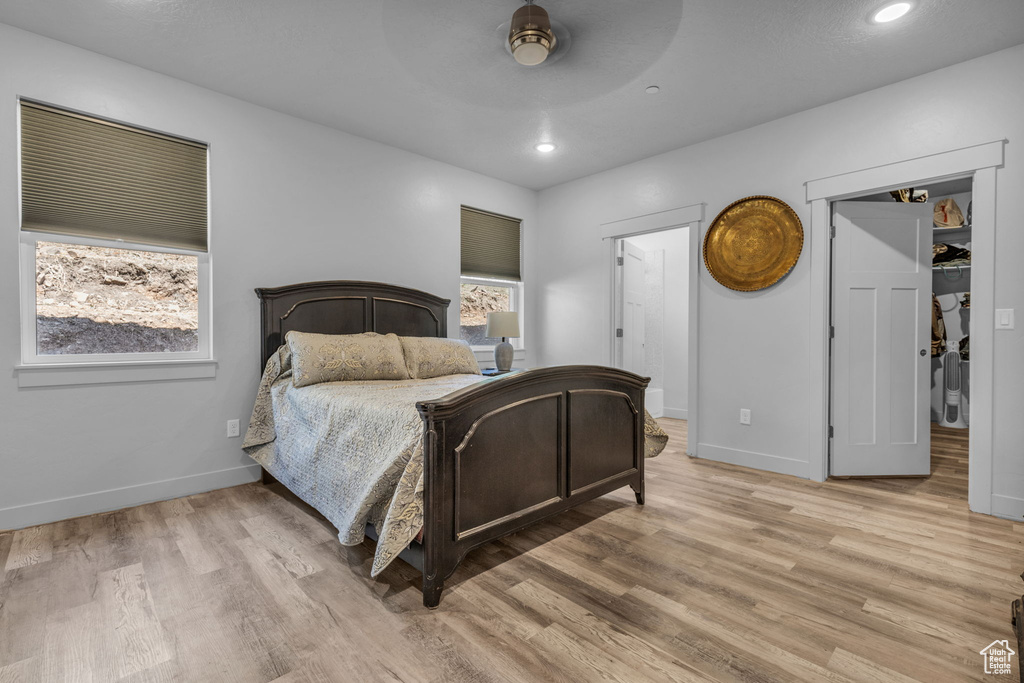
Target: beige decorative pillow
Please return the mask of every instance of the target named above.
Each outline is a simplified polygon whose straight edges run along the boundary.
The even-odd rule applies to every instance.
[[[326,382],[360,380],[398,380],[409,379],[401,344],[397,335],[393,334],[382,335],[374,333],[343,335],[329,335],[289,331],[285,338],[292,356],[293,376],[293,385],[299,387]]]
[[[412,379],[423,379],[456,374],[481,374],[478,363],[468,343],[462,340],[426,337],[400,337],[404,352],[407,369]]]

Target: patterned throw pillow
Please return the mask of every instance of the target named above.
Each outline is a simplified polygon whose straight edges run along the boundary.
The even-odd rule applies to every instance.
[[[285,338],[292,356],[293,376],[293,386],[299,387],[326,382],[360,380],[398,380],[409,379],[399,338],[394,334],[383,335],[372,333],[345,335],[329,335],[289,331]]]
[[[412,379],[423,379],[456,374],[481,374],[478,364],[470,346],[464,340],[424,337],[400,337],[404,349],[406,366]]]

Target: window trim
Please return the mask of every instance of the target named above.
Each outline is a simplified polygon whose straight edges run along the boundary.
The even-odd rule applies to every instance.
[[[20,234],[19,257],[20,266],[19,281],[21,300],[20,322],[21,352],[21,365],[17,366],[20,386],[39,386],[39,384],[22,383],[21,373],[44,368],[71,370],[80,368],[89,370],[92,375],[97,368],[106,367],[125,369],[141,366],[151,368],[158,366],[179,365],[193,368],[199,364],[215,365],[212,356],[212,305],[210,253],[110,240],[67,236],[21,230]],[[198,321],[198,349],[193,352],[155,352],[133,353],[39,355],[37,349],[35,258],[39,241],[85,246],[187,255],[197,257]],[[118,372],[121,379],[83,381],[87,383],[109,381],[131,381]],[[137,381],[148,381],[154,378],[152,373],[141,373]],[[191,371],[184,374],[191,376],[195,373]]]
[[[15,367],[19,388],[51,387],[102,384],[167,381],[210,378],[216,377],[217,361],[213,359],[201,360],[153,361],[116,363],[41,364],[28,366],[20,365]]]
[[[525,298],[524,293],[524,283],[520,281],[507,280],[495,278],[485,278],[473,276],[460,276],[460,339],[461,337],[461,284],[474,284],[486,286],[496,286],[509,287],[513,294],[510,299],[510,309],[519,313],[520,336],[509,340],[512,345],[518,359],[521,352],[525,351],[525,339],[526,335],[524,309]],[[486,352],[493,354],[494,345],[471,345],[472,350],[477,353]]]

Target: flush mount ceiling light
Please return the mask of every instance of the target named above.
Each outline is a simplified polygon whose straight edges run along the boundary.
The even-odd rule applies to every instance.
[[[535,149],[539,152],[544,153],[549,153],[554,151],[557,147],[552,143],[546,142],[535,145]]]
[[[544,62],[555,48],[557,43],[547,11],[528,0],[527,4],[517,10],[512,17],[508,38],[508,43],[512,54],[517,63],[526,66],[535,66]]]
[[[877,23],[885,23],[893,21],[905,15],[911,8],[911,4],[907,2],[900,2],[885,6],[874,14],[873,21]]]

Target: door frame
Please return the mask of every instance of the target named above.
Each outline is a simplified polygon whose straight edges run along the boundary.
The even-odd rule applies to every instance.
[[[969,509],[986,514],[992,514],[993,411],[995,298],[996,170],[1003,166],[1005,139],[868,168],[805,182],[807,202],[811,205],[811,225],[808,237],[810,262],[810,338],[809,351],[811,387],[820,387],[819,400],[810,400],[809,476],[823,482],[828,476],[830,443],[828,432],[831,395],[829,344],[829,330],[831,291],[831,202],[911,186],[918,186],[958,178],[973,176],[972,291],[971,343],[973,351],[971,373],[972,420],[969,438]]]
[[[609,288],[609,361],[614,366],[616,359],[616,338],[615,334],[616,314],[616,239],[686,227],[690,228],[688,320],[688,372],[689,376],[687,416],[688,426],[687,455],[696,456],[699,426],[697,398],[698,394],[699,340],[697,329],[699,318],[699,268],[705,203],[700,203],[653,213],[636,216],[600,224],[600,239],[607,241],[607,262],[610,269]]]
[[[625,276],[625,267],[616,269],[614,286],[615,290],[614,313],[612,321],[613,330],[621,328],[626,331],[627,326],[625,322],[626,313],[625,300],[626,285]],[[613,334],[612,366],[626,370],[626,358],[624,337],[620,338]],[[627,238],[614,238],[613,242],[620,247],[616,254],[616,264],[619,257],[625,258]],[[645,302],[643,312],[646,320],[647,311],[646,306],[646,297],[647,287],[646,272],[642,272]],[[646,334],[641,342],[646,347]],[[645,259],[641,264],[641,268],[645,269]],[[640,248],[630,244],[635,250]]]

